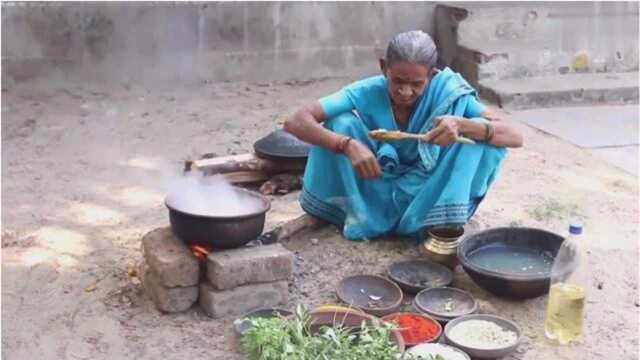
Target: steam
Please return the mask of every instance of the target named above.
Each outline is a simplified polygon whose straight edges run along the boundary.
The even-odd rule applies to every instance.
[[[264,205],[260,199],[242,193],[237,191],[220,175],[210,176],[204,176],[198,172],[191,172],[178,178],[169,185],[169,190],[167,198],[167,203],[175,209],[190,214],[206,216],[239,216],[257,212],[264,208]]]

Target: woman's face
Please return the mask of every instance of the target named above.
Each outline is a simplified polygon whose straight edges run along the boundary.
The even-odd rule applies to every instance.
[[[396,63],[389,67],[385,66],[384,62],[381,62],[382,69],[388,81],[388,88],[390,96],[394,104],[402,106],[410,106],[414,104],[417,99],[421,96],[428,84],[431,77],[431,69],[424,65],[416,64],[405,62]]]

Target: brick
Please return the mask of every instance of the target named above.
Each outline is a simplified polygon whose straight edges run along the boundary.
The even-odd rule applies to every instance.
[[[286,249],[280,244],[274,244],[255,247],[234,249],[212,253],[208,255],[206,264],[207,270],[207,277],[210,283],[217,289],[222,290],[231,289],[241,285],[261,283],[283,280],[290,278],[293,272],[293,266],[294,260],[293,253]]]
[[[143,236],[142,241],[142,249],[146,263],[157,277],[159,282],[166,287],[181,287],[196,286],[199,282],[199,275],[200,271],[198,262],[196,258],[192,253],[188,246],[173,234],[170,227],[165,227],[156,229]]]
[[[288,300],[288,281],[279,281],[275,282],[249,285],[242,286],[229,290],[217,290],[207,282],[200,283],[200,290],[199,303],[202,309],[210,316],[214,318],[219,318],[227,315],[236,316],[260,308],[271,307],[286,304]]]
[[[177,287],[166,287],[161,284],[156,274],[148,266],[144,266],[142,280],[143,286],[146,292],[151,298],[159,310],[168,313],[182,312],[188,309],[197,301],[199,293],[199,286]]]

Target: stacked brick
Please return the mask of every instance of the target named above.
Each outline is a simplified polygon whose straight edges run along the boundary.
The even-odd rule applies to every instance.
[[[171,313],[184,311],[188,309],[197,301],[199,293],[200,267],[196,258],[185,244],[173,234],[170,227],[156,229],[146,234],[142,239],[142,250],[145,262],[142,271],[142,282],[145,290],[160,311]]]
[[[171,313],[185,311],[198,301],[201,307],[209,316],[217,318],[229,315],[239,315],[255,309],[276,306],[286,304],[288,300],[288,281],[293,275],[294,255],[280,244],[215,251],[208,255],[205,266],[201,266],[189,247],[173,234],[169,226],[151,231],[142,238],[142,247],[145,263],[141,272],[144,289],[160,311]]]
[[[288,303],[288,279],[292,276],[294,259],[293,254],[281,245],[277,243],[275,244],[255,247],[234,249],[211,253],[207,258],[206,271],[206,280],[200,284],[200,307],[210,316],[216,318],[228,315],[239,315],[258,308],[272,307]]]

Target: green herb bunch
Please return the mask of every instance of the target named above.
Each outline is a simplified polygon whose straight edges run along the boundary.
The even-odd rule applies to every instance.
[[[363,324],[356,330],[347,328],[337,324],[333,327],[322,327],[318,333],[312,334],[310,330],[310,319],[309,314],[303,306],[298,306],[294,319],[287,319],[280,317],[266,319],[262,318],[252,319],[252,328],[242,337],[241,344],[243,351],[249,360],[396,360],[401,358],[402,354],[391,339],[391,325],[385,324]]]

